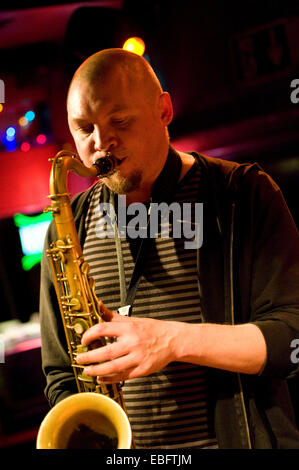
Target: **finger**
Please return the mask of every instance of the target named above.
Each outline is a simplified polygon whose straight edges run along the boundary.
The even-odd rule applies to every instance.
[[[134,376],[133,370],[134,372],[135,368],[134,367],[132,368],[127,370],[119,374],[112,374],[102,377],[97,376],[97,383],[101,385],[102,384],[111,384],[124,382],[130,378],[131,374]]]
[[[107,361],[115,359],[126,354],[130,351],[124,346],[126,345],[116,342],[114,342],[102,347],[88,351],[88,352],[81,353],[77,355],[76,360],[78,364],[88,364]]]
[[[81,343],[85,346],[101,337],[117,337],[122,333],[121,322],[103,322],[95,325],[86,330],[81,339]]]
[[[104,377],[108,375],[112,376],[114,375],[125,374],[128,370],[137,365],[134,361],[131,354],[106,362],[99,364],[91,365],[85,368],[84,369],[84,374],[94,376]]]
[[[125,370],[120,373],[116,374],[111,374],[103,376],[97,376],[97,382],[100,384],[105,384],[122,382],[128,380],[141,377],[144,377],[151,373],[151,369],[146,369],[142,366],[135,365],[137,366],[133,367],[132,367]]]

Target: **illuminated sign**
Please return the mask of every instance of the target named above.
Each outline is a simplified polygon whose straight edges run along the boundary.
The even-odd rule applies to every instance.
[[[16,226],[18,227],[20,238],[23,253],[22,262],[22,266],[24,270],[28,271],[41,260],[44,242],[47,230],[52,218],[51,213],[44,213],[34,216],[30,216],[19,214],[14,214],[14,221]]]

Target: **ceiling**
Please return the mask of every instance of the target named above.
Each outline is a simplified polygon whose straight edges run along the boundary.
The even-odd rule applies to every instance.
[[[27,7],[23,9],[12,8],[18,2],[9,2],[10,9],[1,6],[0,11],[0,49],[9,49],[35,43],[48,42],[61,43],[64,38],[67,25],[71,16],[77,8],[90,6],[97,7],[106,7],[118,9],[122,8],[123,0],[97,0],[99,1],[76,2],[65,2],[65,4],[55,4],[58,2],[26,2]],[[39,6],[29,7],[34,4],[39,4]]]

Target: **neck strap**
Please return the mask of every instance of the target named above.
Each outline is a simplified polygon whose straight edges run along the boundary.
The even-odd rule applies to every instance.
[[[130,315],[137,289],[146,265],[146,261],[150,251],[150,246],[152,242],[152,238],[142,238],[136,259],[134,268],[128,288],[126,286],[125,270],[123,260],[121,241],[119,237],[119,231],[117,225],[117,217],[115,223],[115,240],[118,264],[119,271],[121,306],[118,313]],[[179,155],[172,146],[169,146],[169,152],[165,164],[154,185],[152,193],[151,202],[170,202],[175,192],[180,175],[182,163]],[[148,210],[147,228],[149,227],[150,219],[150,211]]]

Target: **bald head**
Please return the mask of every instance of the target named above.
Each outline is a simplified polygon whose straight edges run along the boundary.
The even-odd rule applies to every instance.
[[[162,89],[159,81],[152,68],[144,58],[133,53],[120,49],[106,49],[94,54],[84,61],[75,73],[69,88],[67,103],[68,102],[73,90],[84,85],[90,86],[94,88],[103,87],[112,79],[117,79],[118,83],[126,85],[127,91],[139,89],[144,95],[145,99],[152,101],[162,93]]]
[[[86,166],[89,166],[101,156],[103,151],[110,151],[118,162],[114,173],[104,178],[104,183],[115,192],[121,194],[129,194],[132,199],[147,198],[150,193],[153,183],[161,170],[167,157],[169,144],[168,126],[172,118],[172,108],[171,99],[168,93],[163,91],[155,74],[145,59],[135,54],[119,49],[109,49],[98,52],[90,57],[79,67],[74,76],[69,89],[67,105],[69,127],[75,142],[78,153]]]

